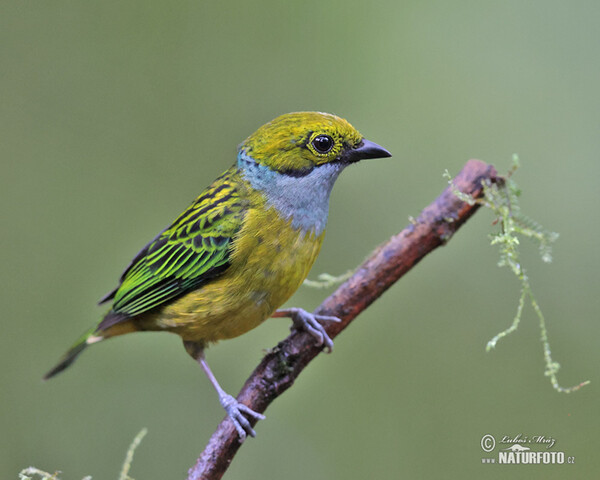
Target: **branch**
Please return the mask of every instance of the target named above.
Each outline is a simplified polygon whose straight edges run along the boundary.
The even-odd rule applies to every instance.
[[[426,255],[437,247],[445,244],[465,221],[479,208],[478,204],[471,205],[458,199],[449,185],[433,203],[423,210],[418,218],[383,245],[377,248],[355,273],[318,307],[315,313],[336,316],[342,319],[340,323],[329,322],[326,326],[327,333],[332,339],[348,326],[353,319],[415,265]],[[314,338],[305,332],[293,332],[267,354],[245,383],[237,399],[257,412],[263,413],[269,404],[289,388],[308,363],[319,354],[322,349],[314,344]],[[237,433],[231,422],[226,417],[217,428],[203,452],[189,472],[188,480],[216,480],[222,477],[240,446]],[[482,182],[496,182],[497,174],[495,168],[478,160],[469,160],[453,181],[454,188],[477,199],[482,193]],[[250,419],[253,425],[256,420]]]

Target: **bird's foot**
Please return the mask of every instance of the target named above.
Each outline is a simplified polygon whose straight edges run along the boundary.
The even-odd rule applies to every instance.
[[[228,394],[223,394],[219,399],[221,404],[234,425],[238,434],[240,443],[244,441],[248,435],[255,438],[256,434],[248,419],[245,415],[251,416],[257,420],[263,420],[267,417],[257,412],[256,412],[245,405],[239,402],[232,396]]]
[[[316,315],[300,308],[288,308],[290,309],[280,310],[277,311],[277,316],[286,316],[292,318],[292,330],[305,330],[316,339],[319,346],[323,345],[328,353],[331,353],[333,346],[333,341],[326,332],[324,327],[320,322],[330,321],[334,322],[338,322],[342,321],[338,317],[322,315]]]

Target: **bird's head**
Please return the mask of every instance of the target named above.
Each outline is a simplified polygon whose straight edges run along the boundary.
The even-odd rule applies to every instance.
[[[337,163],[343,166],[363,159],[389,157],[390,153],[378,145],[363,138],[361,134],[346,120],[331,114],[316,112],[297,112],[282,115],[261,127],[240,145],[239,150],[245,157],[276,172],[293,176],[305,176],[319,166]]]

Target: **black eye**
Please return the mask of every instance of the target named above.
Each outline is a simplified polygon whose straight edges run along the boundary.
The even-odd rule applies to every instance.
[[[324,154],[328,152],[333,148],[334,142],[332,138],[327,135],[319,135],[313,139],[312,144],[315,149],[318,153]]]

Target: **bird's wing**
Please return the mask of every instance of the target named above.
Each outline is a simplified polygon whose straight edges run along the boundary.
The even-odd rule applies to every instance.
[[[231,169],[219,178],[178,217],[173,224],[164,230],[136,255],[121,277],[121,283],[117,288],[102,299],[101,303],[113,298],[113,305],[111,311],[97,328],[104,329],[128,318],[148,311],[198,287],[209,279],[221,274],[229,265],[229,255],[234,236],[241,226],[246,208],[245,201],[241,198],[239,190],[229,181],[235,170]]]

